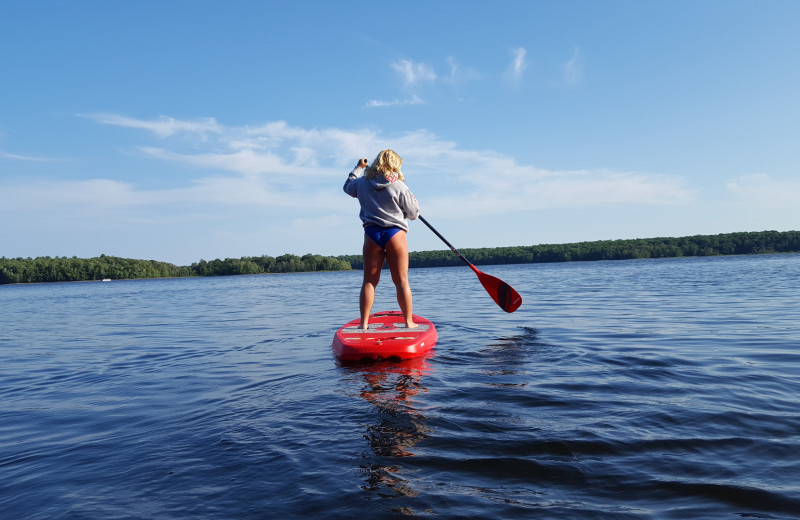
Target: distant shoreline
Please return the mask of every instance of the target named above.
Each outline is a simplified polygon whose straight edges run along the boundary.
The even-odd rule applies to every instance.
[[[0,257],[0,285],[36,283],[167,278],[185,278],[199,276],[225,276],[249,274],[274,274],[352,270],[363,268],[362,255],[325,256],[309,254],[301,256],[287,254],[277,257],[268,256],[201,260],[188,266],[178,266],[165,262],[124,258],[103,255],[94,258],[60,257],[13,258]],[[460,249],[461,253],[474,265],[490,265],[663,258],[789,253],[800,252],[800,231],[759,231],[669,238],[629,239],[510,247]],[[410,268],[462,266],[461,260],[448,249],[411,252],[409,258]]]

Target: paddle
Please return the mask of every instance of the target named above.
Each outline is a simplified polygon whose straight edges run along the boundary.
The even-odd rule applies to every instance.
[[[463,261],[475,272],[486,291],[499,306],[506,312],[511,313],[518,309],[522,302],[521,296],[509,285],[505,282],[497,278],[482,272],[478,269],[470,262],[457,250],[424,218],[420,215],[418,218],[432,231]]]

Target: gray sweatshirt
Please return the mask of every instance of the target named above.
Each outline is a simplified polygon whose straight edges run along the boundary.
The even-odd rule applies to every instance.
[[[404,182],[398,179],[390,180],[380,174],[371,180],[363,176],[364,168],[355,168],[349,175],[343,187],[345,193],[358,199],[361,207],[360,216],[364,226],[375,225],[382,227],[398,227],[408,232],[408,225],[406,219],[414,220],[419,216],[420,210],[418,202]]]

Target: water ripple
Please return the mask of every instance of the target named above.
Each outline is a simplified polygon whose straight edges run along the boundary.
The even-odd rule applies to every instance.
[[[800,436],[800,325],[800,302],[794,289],[800,270],[800,255],[492,267],[486,271],[507,281],[523,294],[526,303],[511,316],[497,309],[467,268],[412,270],[416,312],[436,322],[440,338],[432,357],[408,363],[340,366],[329,351],[334,330],[357,314],[359,272],[0,287],[3,320],[0,335],[0,511],[3,517],[24,519],[155,518],[389,518],[418,515],[446,518],[800,518]],[[375,308],[396,308],[392,287],[381,285]]]

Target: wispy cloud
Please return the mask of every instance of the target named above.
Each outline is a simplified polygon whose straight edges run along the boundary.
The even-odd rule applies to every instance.
[[[136,236],[137,255],[152,250],[154,237],[166,244],[165,226],[171,226],[175,233],[197,234],[197,222],[206,223],[204,236],[196,235],[192,251],[184,250],[179,255],[199,255],[189,262],[204,255],[203,250],[219,251],[227,241],[207,238],[235,226],[247,229],[243,223],[259,222],[259,242],[273,242],[299,221],[353,221],[353,205],[340,192],[342,181],[358,157],[369,156],[384,148],[396,149],[404,158],[404,172],[428,215],[444,217],[469,210],[470,217],[523,218],[531,211],[556,208],[592,211],[604,208],[660,207],[691,204],[695,196],[682,177],[606,170],[546,170],[494,151],[466,149],[427,130],[384,135],[375,129],[305,128],[278,121],[246,126],[227,126],[214,120],[207,133],[190,130],[168,130],[156,123],[168,121],[171,129],[201,129],[196,120],[160,119],[155,121],[106,114],[97,123],[137,129],[160,138],[159,146],[146,146],[133,142],[125,148],[157,163],[160,171],[170,172],[170,164],[184,172],[164,182],[151,177],[122,180],[110,177],[63,181],[57,180],[0,179],[0,191],[4,196],[0,217],[44,225],[53,241],[73,236],[70,228],[97,233],[108,229],[120,236],[119,251],[132,247]],[[319,230],[307,230],[319,245],[326,240]],[[514,176],[498,176],[497,171],[514,171]],[[231,242],[229,247],[240,250],[243,245]],[[353,241],[361,240],[353,226]]]
[[[426,104],[420,92],[432,85],[447,85],[450,89],[455,89],[482,76],[473,68],[459,64],[453,57],[448,57],[446,62],[450,72],[443,76],[437,74],[433,66],[426,63],[403,59],[391,64],[391,68],[401,78],[403,90],[405,96],[395,97],[391,99],[371,99],[364,104],[364,108],[378,108],[408,106]],[[412,96],[407,97],[410,92]]]
[[[164,147],[138,147],[141,154],[155,160],[176,163],[197,171],[195,179],[181,189],[153,190],[96,178],[88,184],[63,183],[65,191],[87,190],[108,192],[104,204],[131,199],[140,204],[160,204],[203,201],[229,205],[298,203],[305,197],[315,207],[338,208],[340,204],[329,199],[332,182],[308,183],[312,179],[330,178],[349,168],[353,159],[390,147],[401,153],[419,176],[435,175],[439,181],[459,188],[437,198],[438,209],[467,205],[473,212],[500,213],[550,207],[589,207],[613,204],[658,205],[685,204],[695,196],[680,177],[608,170],[557,171],[540,169],[495,152],[464,149],[429,132],[419,131],[387,136],[371,130],[322,129],[295,127],[279,121],[256,126],[228,127],[214,121],[212,139],[198,138],[190,154],[183,150],[183,141],[173,143],[173,136],[151,121],[107,116],[100,121],[124,121],[126,127],[138,128],[164,137]],[[169,119],[174,128],[192,128],[195,122]],[[515,171],[514,177],[497,177],[496,171]],[[83,203],[84,197],[78,193],[74,196]]]
[[[64,159],[50,158],[32,156],[16,154],[0,151],[0,158],[8,159],[12,160],[30,162],[59,162],[64,161]]]
[[[467,187],[462,192],[443,195],[434,201],[438,213],[458,212],[460,207],[468,207],[477,214],[500,214],[558,208],[595,208],[617,206],[670,206],[687,204],[694,200],[695,194],[681,177],[666,175],[635,172],[623,172],[603,169],[589,170],[548,170],[522,163],[511,157],[489,152],[480,152],[442,146],[439,150],[430,150],[427,160],[434,164],[446,164],[459,169],[459,173],[452,172],[452,186]],[[515,171],[515,176],[497,177],[496,171]],[[425,150],[414,150],[419,155],[425,157]]]
[[[99,123],[108,125],[138,129],[147,130],[161,137],[169,137],[179,133],[202,134],[220,134],[223,128],[214,118],[206,118],[192,121],[180,120],[165,116],[152,120],[144,120],[132,118],[116,114],[81,114],[81,116],[94,120]]]
[[[754,174],[739,177],[727,183],[727,190],[750,205],[766,208],[797,208],[797,202],[800,198],[800,179],[774,179],[766,174]]]
[[[574,86],[580,83],[583,79],[584,61],[583,55],[577,47],[576,47],[571,58],[563,65],[563,71],[564,83],[569,86]]]
[[[406,85],[415,85],[424,82],[431,82],[437,80],[437,75],[432,67],[424,63],[418,63],[407,60],[401,60],[392,64],[392,68],[400,75]]]
[[[526,59],[527,50],[521,47],[513,50],[513,59],[508,69],[507,74],[508,77],[513,84],[519,84],[521,81],[524,73],[528,66]]]
[[[449,57],[447,60],[450,70],[449,75],[441,79],[443,82],[456,85],[465,83],[480,78],[481,76],[476,70],[470,67],[465,67],[459,64],[453,57]]]
[[[374,133],[366,131],[345,131],[334,128],[320,129],[314,128],[308,129],[289,125],[284,121],[274,121],[255,126],[224,126],[212,118],[196,120],[178,120],[170,118],[162,118],[157,120],[137,119],[110,114],[83,115],[100,123],[143,130],[163,139],[164,147],[142,146],[135,148],[142,154],[156,159],[180,163],[202,170],[210,169],[245,175],[324,174],[325,163],[335,162],[336,158],[363,154],[363,144],[374,141]],[[187,137],[192,140],[192,154],[179,151]],[[187,132],[189,136],[181,136],[180,140],[176,139],[179,132]]]
[[[417,105],[424,104],[424,102],[418,95],[414,95],[407,99],[400,100],[396,99],[390,101],[376,100],[371,100],[366,103],[364,107],[371,108],[375,108],[396,106],[400,106]]]

